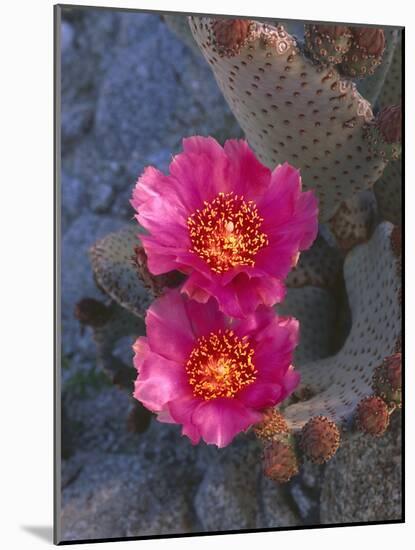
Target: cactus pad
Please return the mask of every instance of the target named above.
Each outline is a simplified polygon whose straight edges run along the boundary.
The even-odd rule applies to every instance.
[[[138,274],[135,262],[135,249],[139,244],[137,225],[127,227],[115,233],[111,233],[93,245],[90,250],[90,255],[92,266],[97,283],[106,293],[118,303],[136,315],[142,317],[153,299],[146,289]]]
[[[263,162],[271,168],[286,160],[302,170],[303,184],[306,189],[314,189],[318,195],[321,221],[326,221],[334,214],[340,203],[363,189],[370,188],[383,173],[387,160],[369,153],[364,131],[367,124],[374,119],[370,104],[359,94],[354,83],[343,79],[335,68],[317,65],[305,57],[293,37],[288,34],[282,26],[275,27],[257,22],[252,22],[248,36],[237,52],[227,53],[221,49],[214,31],[217,20],[206,18],[190,17],[190,25],[195,39],[212,69],[219,86],[245,133],[249,142]]]
[[[378,226],[369,242],[358,246],[349,253],[345,262],[344,273],[353,322],[350,332],[341,350],[334,356],[297,366],[301,370],[303,386],[311,384],[315,394],[310,399],[289,405],[283,411],[290,429],[299,430],[313,417],[322,415],[337,423],[350,424],[359,401],[372,393],[372,379],[374,371],[386,358],[394,353],[401,333],[401,307],[400,303],[401,285],[399,270],[399,262],[392,249],[391,237],[393,226],[386,222]]]
[[[342,203],[336,213],[329,222],[329,226],[333,235],[335,238],[340,249],[347,252],[357,245],[368,240],[372,232],[376,217],[377,209],[375,197],[372,190],[367,190],[353,196],[353,197]]]

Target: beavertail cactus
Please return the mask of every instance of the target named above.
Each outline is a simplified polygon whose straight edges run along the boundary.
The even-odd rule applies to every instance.
[[[355,83],[341,75],[336,66],[327,61],[331,56],[334,63],[339,58],[326,54],[324,63],[316,63],[316,49],[329,47],[340,52],[348,48],[349,40],[351,55],[346,59],[352,73],[360,63],[359,75],[366,66],[369,73],[379,64],[384,46],[383,31],[368,29],[360,30],[350,27],[352,36],[342,28],[334,27],[329,32],[326,27],[312,26],[305,34],[310,48],[313,41],[313,59],[308,58],[296,41],[281,25],[273,26],[253,21],[244,25],[248,32],[241,43],[238,25],[232,26],[232,20],[226,20],[226,40],[224,46],[224,34],[217,31],[221,26],[218,20],[200,17],[190,17],[190,24],[194,37],[207,61],[211,66],[218,84],[256,153],[265,164],[272,167],[281,162],[287,161],[300,168],[305,176],[304,187],[316,189],[319,199],[320,220],[324,222],[331,218],[341,203],[360,191],[371,187],[381,176],[389,159],[368,142],[368,125],[374,126],[377,120],[370,104],[357,90]],[[226,49],[233,28],[238,45],[236,49]]]
[[[376,368],[388,357],[394,353],[401,334],[401,306],[400,302],[401,286],[399,270],[399,260],[395,257],[392,247],[391,237],[393,226],[388,223],[383,223],[378,226],[369,242],[356,247],[345,257],[344,274],[351,312],[352,323],[350,331],[340,351],[333,356],[301,365],[302,385],[308,386],[315,392],[311,399],[288,405],[283,412],[290,428],[299,431],[313,416],[325,416],[332,421],[347,426],[351,423],[356,408],[361,399],[372,393],[372,379]]]
[[[93,326],[101,363],[108,370],[116,339],[122,334],[143,334],[142,318],[147,310],[147,338],[138,338],[134,347],[137,378],[134,394],[163,421],[182,425],[182,433],[196,443],[201,439],[224,447],[238,433],[251,427],[262,445],[264,474],[277,482],[286,482],[299,473],[304,460],[321,465],[331,458],[352,429],[380,437],[386,430],[393,412],[402,406],[401,322],[401,233],[400,202],[401,102],[399,78],[400,46],[397,31],[332,25],[306,25],[303,44],[282,26],[242,19],[190,17],[188,22],[195,41],[212,69],[219,86],[263,166],[257,160],[244,142],[230,141],[223,147],[211,138],[194,137],[184,141],[184,152],[172,159],[169,176],[148,167],[137,183],[132,203],[147,234],[133,225],[98,242],[91,249],[91,260],[97,284],[117,303],[103,306],[86,302],[77,307],[79,321]],[[275,236],[300,197],[300,184],[289,202],[293,207],[277,216],[274,202],[260,221],[255,202],[278,164],[275,174],[283,174],[293,181],[301,176],[304,190],[317,194],[320,226],[318,239],[316,223],[305,246],[290,248],[278,299],[268,300],[264,285],[253,298],[238,278],[228,277],[228,269],[238,267],[238,276],[257,267],[255,256],[269,245],[262,222],[268,223],[269,233]],[[264,361],[255,371],[253,356],[268,337],[266,347],[283,356],[281,380],[265,383],[270,356],[257,352]],[[282,251],[302,224],[296,218],[277,239]],[[281,259],[275,250],[261,274],[266,285]],[[236,195],[217,186],[231,185],[233,179],[243,186]],[[227,400],[242,392],[246,402],[235,399],[231,408]],[[247,342],[253,334],[256,345],[251,348]],[[299,320],[300,338],[296,348],[297,324]],[[177,334],[178,343],[171,344],[171,334]],[[203,206],[192,208],[202,196]],[[250,308],[235,308],[248,301]],[[186,222],[178,229],[178,216]],[[284,340],[278,331],[290,333]],[[189,395],[187,381],[195,390]],[[277,349],[285,342],[286,352]],[[132,410],[132,423],[138,413]],[[217,426],[226,417],[223,428]]]

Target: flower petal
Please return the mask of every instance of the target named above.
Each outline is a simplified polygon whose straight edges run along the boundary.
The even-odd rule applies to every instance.
[[[212,400],[205,401],[196,408],[192,416],[192,423],[198,427],[202,437],[206,443],[224,447],[228,445],[238,433],[245,430],[262,419],[262,415],[256,411],[251,410],[247,408],[237,399],[220,398]]]
[[[232,185],[229,175],[229,161],[224,153],[215,155],[214,161],[212,161],[211,154],[211,147],[208,152],[204,151],[192,152],[184,152],[175,156],[169,167],[170,173],[177,181],[181,183],[180,192],[180,197],[182,201],[187,207],[191,208],[192,212],[202,207],[204,201],[210,202],[216,197],[219,192],[228,192]]]
[[[271,171],[259,161],[250,148],[245,140],[238,140],[232,139],[225,142],[224,147],[224,151],[230,160],[232,167],[232,173],[234,184],[236,194],[241,194],[248,200],[259,195],[268,187],[271,177]]]
[[[245,406],[260,410],[274,405],[281,400],[283,393],[282,385],[278,384],[255,382],[248,386],[238,393],[238,398]]]
[[[294,370],[294,368],[291,364],[283,380],[284,391],[282,399],[284,398],[292,393],[296,388],[300,382],[301,376],[299,372]]]
[[[153,352],[149,352],[141,367],[139,375],[135,383],[133,396],[138,400],[146,407],[155,412],[162,411],[168,401],[176,397],[182,392],[188,390],[188,381],[183,366],[177,363],[168,360]]]
[[[147,337],[150,348],[162,356],[174,361],[183,363],[188,357],[193,347],[195,338],[192,327],[189,320],[183,299],[177,291],[173,290],[168,290],[162,297],[152,303],[147,312],[146,319]]]
[[[171,416],[175,422],[182,425],[182,434],[187,436],[191,440],[193,444],[197,444],[200,440],[201,436],[198,427],[192,423],[192,416],[197,407],[201,404],[202,400],[199,398],[195,398],[190,392],[184,396],[178,399],[174,399],[168,403],[168,408]]]
[[[222,327],[224,323],[223,315],[220,311],[215,300],[211,298],[207,303],[199,303],[193,300],[186,300],[185,305],[186,311],[192,327],[193,332],[196,338],[207,335],[212,332],[216,331],[218,327]]]
[[[133,362],[135,367],[138,372],[140,372],[141,367],[145,359],[150,352],[150,349],[148,344],[148,340],[145,336],[141,336],[134,342],[133,347],[134,354]]]

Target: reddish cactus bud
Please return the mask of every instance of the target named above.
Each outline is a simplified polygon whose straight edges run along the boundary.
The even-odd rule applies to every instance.
[[[343,57],[349,49],[351,45],[351,39],[352,35],[350,30],[347,26],[329,25],[305,25],[305,39],[307,48],[314,60],[320,63],[331,65],[341,63]]]
[[[289,481],[294,476],[298,474],[299,470],[299,462],[292,439],[285,441],[270,441],[264,448],[264,453],[263,457],[264,463],[264,472],[265,476],[277,482],[282,483]]]
[[[375,120],[366,127],[365,136],[368,142],[370,152],[387,160],[394,160],[398,159],[401,153],[401,129],[402,123],[401,110],[400,106],[391,106],[381,110]]]
[[[348,52],[344,57],[341,69],[344,75],[354,77],[361,77],[372,74],[381,62],[385,46],[385,35],[383,29],[362,27],[364,28],[352,28],[352,44]]]
[[[354,45],[365,51],[368,55],[381,56],[383,53],[386,45],[384,30],[382,29],[370,27],[354,28],[353,31]]]
[[[275,436],[279,434],[288,434],[289,432],[288,426],[284,418],[280,412],[274,408],[268,408],[264,413],[263,420],[254,427],[254,431],[257,437],[264,440],[270,440]]]
[[[402,114],[400,105],[394,105],[382,109],[377,117],[376,124],[385,142],[389,144],[394,143],[401,143],[402,123]]]
[[[300,447],[309,459],[314,463],[321,464],[329,460],[336,452],[340,443],[340,435],[339,430],[334,422],[330,421],[327,417],[321,416],[311,418],[303,428],[300,437]]]
[[[389,414],[388,407],[384,400],[377,396],[370,396],[363,399],[359,404],[356,411],[356,425],[359,431],[375,436],[381,436],[386,430],[389,424]]]
[[[103,303],[93,298],[84,298],[78,302],[75,307],[74,315],[81,324],[97,328],[105,325],[111,317],[111,309]]]
[[[138,276],[148,290],[156,297],[160,296],[163,292],[165,288],[173,288],[179,285],[184,276],[180,272],[174,271],[161,275],[154,275],[149,271],[147,263],[147,256],[143,247],[138,245],[135,249],[135,255],[132,260],[137,269]]]
[[[252,23],[250,20],[244,19],[220,19],[218,20],[214,20],[212,24],[212,29],[215,40],[215,43],[221,56],[226,54],[233,55],[238,52],[248,37]]]
[[[333,25],[312,25],[317,31],[320,35],[324,35],[329,37],[333,39],[337,39],[343,36],[351,36],[351,32],[349,27],[345,26]]]
[[[372,384],[373,389],[379,397],[385,400],[386,403],[400,407],[402,402],[402,358],[401,353],[395,353],[385,359],[381,365],[375,369]]]

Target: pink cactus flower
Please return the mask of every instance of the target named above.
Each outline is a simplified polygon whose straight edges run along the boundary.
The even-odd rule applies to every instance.
[[[183,152],[174,157],[170,165],[169,175],[165,175],[153,167],[147,167],[135,186],[131,202],[137,212],[136,219],[150,234],[140,237],[148,258],[148,267],[155,276],[177,269],[188,276],[181,290],[195,300],[206,303],[211,296],[217,300],[220,310],[230,316],[241,318],[253,312],[261,303],[270,306],[284,299],[285,291],[283,281],[298,259],[299,252],[310,247],[317,235],[317,200],[312,192],[302,192],[300,172],[287,163],[278,166],[272,171],[260,163],[244,140],[228,140],[223,148],[213,138],[192,137],[183,140]]]
[[[146,407],[157,414],[160,421],[182,425],[182,434],[188,436],[194,445],[202,439],[207,443],[223,447],[229,444],[235,436],[261,420],[263,410],[282,401],[295,389],[299,381],[299,375],[292,366],[293,351],[298,341],[298,323],[294,318],[278,317],[272,309],[261,305],[255,313],[242,320],[231,319],[219,311],[217,303],[211,298],[205,305],[193,301],[176,289],[168,291],[151,305],[146,314],[147,337],[139,337],[133,347],[135,353],[134,364],[138,372],[133,396]]]

